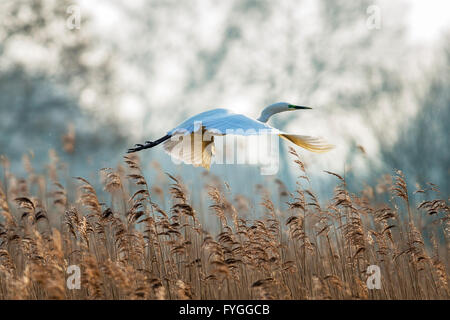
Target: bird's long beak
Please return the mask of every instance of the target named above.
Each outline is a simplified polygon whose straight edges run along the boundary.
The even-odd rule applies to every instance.
[[[290,105],[289,104],[289,108],[300,110],[298,109],[312,109],[312,108],[304,106]]]

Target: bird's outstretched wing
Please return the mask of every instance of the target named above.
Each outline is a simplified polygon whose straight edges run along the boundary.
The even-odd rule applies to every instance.
[[[167,133],[172,138],[164,142],[164,150],[174,158],[187,164],[191,164],[195,166],[202,166],[209,169],[212,157],[215,153],[214,140],[214,135],[256,135],[265,133],[278,134],[278,130],[266,124],[243,115],[234,113],[225,109],[215,109],[198,114],[188,119],[178,126]]]
[[[202,131],[198,131],[187,134],[174,134],[171,139],[164,142],[163,147],[166,152],[173,158],[186,164],[190,164],[196,167],[201,166],[207,169],[210,168],[212,157],[215,153],[214,136],[215,135],[207,133],[206,129],[202,127]]]
[[[175,128],[168,132],[169,135],[180,134],[190,134],[198,131],[201,127],[212,133],[219,135],[229,134],[244,135],[255,135],[263,133],[278,133],[279,131],[267,124],[248,117],[241,114],[237,114],[225,109],[216,109],[201,113],[190,118]]]

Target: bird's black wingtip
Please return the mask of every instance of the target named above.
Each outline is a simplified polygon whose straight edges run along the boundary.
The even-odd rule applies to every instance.
[[[137,148],[132,148],[128,149],[126,153],[129,154],[129,153],[133,153],[139,151]]]
[[[140,151],[146,149],[152,148],[157,145],[167,140],[172,136],[169,135],[167,135],[153,142],[151,141],[146,141],[145,144],[135,144],[134,148],[132,148],[128,149],[127,153],[132,153]]]
[[[143,144],[136,144],[134,148],[129,148],[127,151],[127,153],[132,153],[137,152],[146,148],[145,147]]]

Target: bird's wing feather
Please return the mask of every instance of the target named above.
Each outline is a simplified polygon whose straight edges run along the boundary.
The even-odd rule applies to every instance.
[[[172,135],[176,133],[183,133],[188,134],[198,130],[199,129],[198,125],[196,128],[195,125],[197,123],[202,123],[210,118],[216,118],[221,117],[229,113],[229,111],[225,109],[215,109],[206,111],[191,117],[186,120],[173,129],[168,132],[168,135]]]
[[[209,170],[212,157],[215,153],[214,136],[211,136],[210,139],[203,140],[200,132],[195,132],[188,135],[180,135],[175,139],[170,139],[164,142],[163,146],[165,151],[175,159],[183,162],[187,164],[191,164],[196,167],[201,166]],[[204,130],[202,134],[206,134]]]
[[[194,116],[184,122],[169,132],[168,134],[172,135],[178,133],[189,134],[198,130],[202,127],[207,130],[221,134],[252,135],[256,135],[262,133],[261,130],[265,133],[279,133],[279,131],[265,123],[264,123],[241,114],[237,114],[225,109],[215,109]]]
[[[237,135],[256,135],[262,133],[270,133],[277,134],[279,131],[268,125],[240,114],[236,114],[224,109],[214,109],[194,116],[188,119],[175,128],[168,132],[172,138],[164,142],[164,147],[165,151],[175,158],[185,163],[197,166],[202,166],[209,169],[212,157],[215,153],[214,144],[214,135],[234,134]],[[200,133],[205,134],[206,132],[210,134],[210,140],[203,141],[202,137],[200,136],[201,145],[194,146],[195,136]],[[182,139],[183,135],[185,139]]]
[[[205,121],[204,124],[207,130],[213,131],[217,131],[222,134],[226,134],[245,135],[243,136],[252,135],[256,135],[262,133],[278,133],[278,130],[266,124],[256,120],[250,118],[244,115],[240,114],[229,114],[229,115],[215,119],[212,118]]]

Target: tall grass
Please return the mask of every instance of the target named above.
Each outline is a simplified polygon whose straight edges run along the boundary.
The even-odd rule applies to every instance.
[[[289,190],[278,180],[280,199],[286,199],[284,206],[264,192],[263,201],[250,209],[250,200],[241,195],[235,195],[226,183],[213,179],[209,185],[186,191],[180,178],[168,174],[160,176],[153,185],[146,180],[137,156],[125,156],[125,166],[100,170],[104,190],[96,190],[87,179],[79,177],[68,183],[61,178],[60,162],[54,152],[46,175],[36,174],[28,158],[24,156],[25,178],[16,177],[10,170],[8,160],[2,157],[2,180],[0,184],[0,299],[449,299],[449,251],[450,221],[448,199],[442,199],[435,184],[415,192],[428,195],[423,199],[436,199],[413,204],[402,173],[398,172],[373,188],[368,187],[357,195],[349,192],[344,177],[327,171],[336,178],[337,184],[332,200],[320,201],[313,191],[307,188],[309,178],[299,155],[291,148],[299,173],[296,190]],[[71,264],[81,267],[81,290],[71,290],[66,287],[67,269]],[[378,265],[381,269],[381,289],[369,289],[366,282],[368,277],[366,270],[369,265]],[[189,199],[194,192],[209,205],[209,210],[195,209]],[[108,195],[106,203],[100,202],[100,193]],[[215,226],[206,223],[213,217]],[[261,214],[255,219],[255,210]]]

